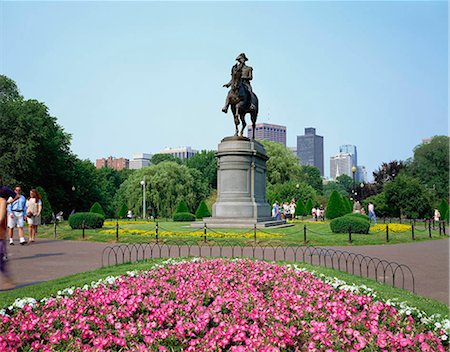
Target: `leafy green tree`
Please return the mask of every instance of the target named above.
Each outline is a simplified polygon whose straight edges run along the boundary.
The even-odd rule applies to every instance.
[[[322,178],[320,174],[320,170],[316,167],[307,165],[304,165],[300,167],[300,180],[304,182],[314,188],[317,192],[321,193],[323,190],[323,183]]]
[[[329,199],[332,193],[335,191],[341,195],[342,196],[348,196],[349,194],[346,190],[343,185],[337,182],[332,181],[328,181],[323,187],[323,192],[325,196]]]
[[[445,136],[436,136],[428,143],[423,143],[417,146],[414,150],[414,156],[412,161],[408,168],[408,172],[414,177],[427,186],[427,188],[433,190],[439,199],[448,199],[449,191],[449,137]]]
[[[312,199],[308,199],[305,205],[305,212],[306,214],[304,215],[308,216],[311,215],[312,210],[314,205],[313,206],[313,202]]]
[[[304,205],[302,200],[300,199],[298,199],[296,203],[295,215],[298,216],[303,216],[307,215],[306,208],[305,210],[305,205]]]
[[[374,182],[377,186],[377,191],[380,192],[383,190],[385,184],[395,179],[395,177],[399,175],[401,171],[404,171],[406,167],[405,162],[395,160],[388,163],[384,162],[382,164],[378,169],[378,170],[373,172]]]
[[[124,219],[125,218],[126,218],[128,212],[128,208],[126,204],[122,204],[122,205],[119,209],[117,213],[118,218]]]
[[[288,149],[284,146],[278,143],[265,140],[261,141],[265,149],[269,158],[266,164],[267,170],[267,182],[274,185],[284,183],[288,181],[296,180],[300,181],[301,169],[297,157]]]
[[[336,183],[337,183],[342,186],[342,188],[346,190],[347,193],[351,194],[352,191],[354,186],[352,177],[349,176],[345,174],[336,177]],[[356,189],[356,185],[355,183],[355,187]]]
[[[364,200],[363,203],[364,208],[367,209],[368,207],[369,202],[372,202],[377,217],[390,217],[397,216],[399,215],[395,214],[395,210],[391,208],[388,204],[386,200],[386,196],[385,192],[382,192],[375,195],[369,197]]]
[[[120,208],[121,204],[115,204],[114,199],[115,195],[120,186],[130,173],[123,172],[124,170],[119,171],[108,167],[103,167],[95,171],[96,174],[95,179],[97,189],[98,189],[100,201],[105,211],[105,215],[111,218],[116,215],[116,210]]]
[[[334,219],[341,216],[345,215],[346,211],[346,207],[344,204],[341,196],[338,192],[334,191],[331,195],[329,200],[328,203],[325,214],[327,219]]]
[[[217,189],[217,161],[215,156],[215,152],[213,151],[202,150],[186,161],[186,165],[190,168],[196,169],[201,172],[202,175],[207,182],[211,189]]]
[[[285,183],[277,184],[268,184],[266,191],[266,197],[269,203],[272,204],[276,201],[283,202],[290,202],[293,198],[297,200],[300,199],[310,199],[315,200],[316,196],[316,191],[309,185],[305,183],[301,182],[290,181]]]
[[[93,203],[97,202],[102,203],[102,187],[99,187],[97,176],[97,171],[94,165],[88,160],[73,159],[69,166],[71,170],[71,181],[67,188],[69,189],[66,194],[67,198],[67,206],[70,210],[74,210],[80,212],[88,211]]]
[[[48,199],[48,195],[42,187],[36,187],[36,191],[38,192],[41,197],[42,205],[41,217],[41,221],[45,224],[51,223],[52,219],[52,215],[53,211],[50,203]]]
[[[170,154],[154,154],[150,160],[151,164],[156,165],[160,163],[168,161],[173,162],[175,162],[181,164],[182,162],[182,160]]]
[[[208,196],[208,185],[199,174],[198,170],[191,169],[186,166],[173,162],[163,162],[156,165],[152,165],[136,171],[126,180],[122,183],[116,196],[116,202],[126,202],[136,214],[142,214],[142,187],[140,183],[145,175],[146,181],[146,201],[149,212],[155,216],[166,217],[171,217],[178,203],[183,199],[189,208],[193,209],[198,202]]]
[[[95,202],[90,209],[90,212],[93,213],[99,214],[103,216],[105,216],[105,213],[101,205],[97,202]]]
[[[410,176],[401,174],[392,181],[385,185],[385,191],[386,203],[393,211],[395,216],[406,216],[409,218],[422,218],[431,216],[432,208],[431,194],[418,180]]]
[[[197,219],[201,219],[207,217],[211,217],[211,213],[208,208],[204,200],[202,200],[199,205],[197,209],[195,214]]]
[[[342,197],[342,201],[345,209],[345,214],[352,213],[353,209],[353,204],[351,200],[347,197],[343,196],[340,197]]]
[[[20,96],[19,90],[15,82],[11,79],[4,75],[0,75],[0,101],[13,100],[22,99],[21,94]]]

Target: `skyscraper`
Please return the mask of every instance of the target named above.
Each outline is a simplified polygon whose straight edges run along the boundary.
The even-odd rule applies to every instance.
[[[255,139],[260,140],[264,139],[282,144],[282,145],[286,146],[286,126],[272,124],[264,123],[260,123],[255,125]],[[248,125],[247,130],[247,135],[250,139],[253,134],[253,129],[251,125]]]
[[[297,136],[297,155],[300,160],[301,165],[308,165],[317,167],[320,171],[321,176],[324,176],[324,157],[323,140],[323,136],[316,135],[316,128],[305,128],[305,134],[301,136]]]
[[[357,148],[355,145],[351,145],[347,144],[348,145],[341,145],[339,148],[339,152],[342,153],[347,153],[352,155],[352,166],[358,167],[357,158]]]
[[[352,154],[348,153],[338,153],[337,155],[330,157],[330,178],[334,180],[338,177],[345,174],[352,177],[352,169],[353,163],[352,158]]]

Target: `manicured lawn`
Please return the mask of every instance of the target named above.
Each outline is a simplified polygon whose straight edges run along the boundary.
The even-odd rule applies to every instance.
[[[352,243],[349,243],[349,234],[335,234],[331,232],[328,222],[296,221],[292,227],[268,229],[256,229],[256,242],[260,244],[281,245],[300,245],[304,243],[304,227],[306,226],[307,245],[320,246],[350,246],[395,244],[413,242],[410,228],[402,232],[389,231],[389,242],[386,241],[386,224],[380,224],[381,229],[376,232],[372,231],[368,234],[352,234]],[[120,221],[119,226],[119,243],[146,243],[156,241],[156,222],[128,221]],[[179,239],[185,241],[204,241],[204,228],[190,228],[188,223],[166,221],[159,222],[158,241]],[[206,239],[210,242],[230,242],[249,245],[254,243],[254,229],[206,229]],[[85,230],[85,240],[112,243],[116,242],[115,221],[106,221],[103,229],[95,230]],[[66,222],[57,225],[57,238],[68,240],[83,240],[82,230],[72,230]],[[423,224],[418,224],[415,228],[415,242],[442,239],[449,236],[439,235],[438,229],[432,230],[432,236],[430,240],[428,231]],[[53,226],[40,226],[38,237],[53,238]]]
[[[47,297],[56,295],[57,291],[66,288],[74,286],[79,287],[110,275],[115,276],[124,274],[128,271],[135,270],[147,270],[152,264],[161,262],[165,259],[157,259],[144,261],[132,264],[126,264],[104,268],[92,271],[77,274],[35,285],[20,288],[10,291],[0,292],[0,308],[3,308],[11,304],[17,298],[32,297],[38,300]],[[300,263],[299,265],[306,268],[331,277],[336,277],[345,281],[349,284],[364,285],[372,288],[376,291],[379,298],[384,301],[395,298],[421,310],[429,314],[440,314],[445,317],[449,317],[449,306],[435,300],[423,297],[401,289],[392,287],[378,283],[373,280],[359,277],[331,269]]]

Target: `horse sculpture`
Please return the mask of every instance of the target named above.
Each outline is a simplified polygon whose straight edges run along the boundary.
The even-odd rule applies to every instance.
[[[245,115],[248,113],[250,114],[252,125],[252,139],[255,139],[255,128],[258,112],[258,100],[257,95],[247,89],[243,84],[240,84],[238,88],[231,91],[230,98],[230,105],[234,120],[236,130],[235,132],[235,136],[243,136],[245,127],[247,126],[245,119]],[[239,124],[241,124],[241,129],[239,133]]]

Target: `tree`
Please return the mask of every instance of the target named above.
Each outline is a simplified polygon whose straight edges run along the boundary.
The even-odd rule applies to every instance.
[[[418,180],[408,175],[403,175],[401,174],[392,181],[385,185],[385,191],[386,202],[389,208],[393,210],[395,216],[406,216],[409,218],[419,218],[431,216],[432,208],[431,194]]]
[[[150,160],[151,164],[156,165],[160,163],[168,161],[175,162],[180,164],[182,163],[181,159],[174,156],[170,154],[154,154]]]
[[[350,194],[352,192],[354,185],[353,178],[345,174],[344,174],[337,177],[336,178],[336,183],[342,186],[346,191],[346,192]]]
[[[215,152],[213,151],[202,150],[186,161],[186,165],[190,168],[196,169],[201,172],[201,173],[204,178],[208,183],[209,187],[212,189],[217,189],[217,161],[215,156]]]
[[[105,216],[105,213],[101,205],[97,202],[95,202],[90,209],[90,212],[93,213],[99,214],[103,216]]]
[[[316,191],[309,185],[305,183],[301,182],[290,181],[285,183],[277,184],[268,184],[266,191],[266,197],[269,203],[272,204],[276,201],[283,202],[290,202],[293,198],[297,200],[302,199],[310,199],[315,201],[316,195]]]
[[[127,203],[135,214],[141,214],[143,199],[141,182],[145,175],[146,181],[146,205],[153,216],[171,217],[178,203],[183,199],[189,208],[193,210],[195,205],[208,196],[208,185],[199,175],[199,171],[174,162],[164,162],[156,165],[152,165],[136,171],[125,181],[122,183],[116,196],[116,203]]]
[[[385,184],[389,182],[394,180],[396,176],[398,176],[402,170],[405,170],[405,162],[401,161],[394,160],[389,162],[390,163],[383,162],[379,169],[373,172],[374,182],[377,186],[379,192],[383,190]]]
[[[0,101],[22,99],[21,94],[20,96],[19,90],[15,82],[11,79],[4,75],[0,75]]]
[[[385,191],[374,195],[367,198],[363,201],[363,206],[367,209],[369,202],[371,202],[374,206],[374,208],[375,212],[378,217],[390,217],[397,216],[392,208],[387,204]]]
[[[323,185],[322,178],[320,174],[320,170],[316,167],[308,165],[304,165],[300,167],[300,180],[306,183],[312,187],[318,192],[321,193],[323,190]]]
[[[346,190],[342,184],[332,181],[330,181],[323,186],[323,191],[324,195],[328,198],[330,198],[331,194],[335,191],[341,195],[344,196],[348,196],[349,194]]]
[[[333,191],[328,202],[328,204],[326,210],[326,214],[325,214],[327,219],[332,219],[345,215],[346,211],[346,207],[343,202],[341,195],[337,192]]]
[[[305,210],[305,205],[304,205],[302,200],[300,199],[298,199],[296,203],[295,215],[298,216],[303,216],[307,215],[306,208]]]
[[[129,172],[123,172],[124,170],[119,171],[111,168],[105,167],[99,168],[101,169],[96,169],[95,174],[96,183],[99,193],[100,203],[105,211],[106,216],[111,218],[115,216],[118,208],[123,204],[115,204],[114,199],[115,195],[120,186],[123,182],[130,174]]]
[[[415,147],[413,160],[409,166],[408,169],[409,174],[418,179],[437,195],[438,199],[448,199],[449,191],[449,137],[445,136],[436,136],[428,143],[423,143]]]
[[[185,201],[182,199],[181,199],[175,211],[175,213],[186,213],[190,212],[187,206]]]
[[[313,206],[313,201],[310,199],[308,199],[305,205],[305,210],[306,216],[311,215],[312,210],[314,205]]]
[[[284,146],[278,143],[265,140],[261,141],[265,149],[269,158],[266,164],[267,170],[267,177],[266,177],[268,184],[281,184],[285,182],[295,180],[300,182],[301,169],[297,158],[291,151]]]
[[[449,210],[449,205],[446,200],[442,200],[438,207],[438,211],[440,212],[442,220],[443,219],[445,219],[445,215],[446,215],[448,208]]]
[[[122,204],[122,206],[118,209],[117,213],[117,217],[123,219],[127,216],[128,210],[128,208],[126,204]]]

